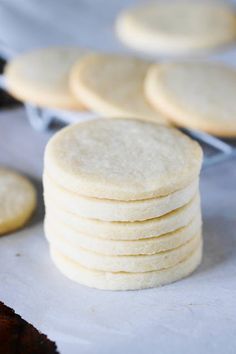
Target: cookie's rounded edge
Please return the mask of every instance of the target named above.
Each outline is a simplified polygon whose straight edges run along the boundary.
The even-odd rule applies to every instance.
[[[236,38],[236,14],[234,15],[235,29],[232,28],[230,32],[216,36],[209,31],[210,36],[205,36],[194,40],[185,36],[172,36],[159,31],[153,32],[140,26],[135,19],[135,11],[140,10],[144,7],[148,7],[148,3],[143,5],[135,6],[121,12],[116,19],[115,28],[117,36],[123,44],[137,51],[142,51],[152,55],[158,54],[179,55],[187,55],[197,53],[211,52],[223,47],[226,46],[232,45]],[[226,12],[226,16],[228,16],[228,10],[232,10],[228,5],[227,8],[222,10]]]
[[[1,219],[0,226],[0,236],[10,233],[19,229],[23,227],[29,220],[34,212],[36,208],[37,202],[37,195],[36,190],[34,186],[30,180],[26,177],[19,173],[6,167],[0,167],[0,170],[4,170],[12,176],[17,179],[19,183],[19,188],[22,183],[23,183],[29,191],[29,192],[31,196],[31,200],[26,203],[23,209],[21,207],[20,213],[17,214],[19,215],[12,215],[12,217],[5,220]]]
[[[233,131],[231,126],[227,130],[227,125],[222,122],[222,124],[215,124],[215,122],[210,120],[199,120],[198,115],[191,114],[191,119],[189,119],[189,114],[180,109],[177,104],[170,103],[169,97],[163,92],[164,90],[161,85],[161,75],[167,70],[169,66],[176,65],[173,63],[168,63],[164,64],[158,65],[155,64],[151,66],[147,73],[147,74],[144,86],[145,86],[145,92],[148,99],[155,109],[161,112],[171,121],[178,126],[201,131],[201,130],[214,135],[223,137],[227,138],[231,138],[236,136],[236,123]]]
[[[134,290],[157,287],[171,283],[181,279],[191,274],[200,264],[202,257],[202,245],[201,243],[190,256],[175,266],[164,270],[155,271],[140,273],[131,273],[121,272],[115,273],[92,270],[82,267],[77,263],[70,260],[59,253],[52,248],[50,249],[52,259],[57,268],[68,278],[83,285],[94,288],[105,290]]]
[[[134,191],[129,188],[123,189],[116,185],[116,189],[113,185],[106,184],[103,179],[99,178],[95,183],[95,176],[89,180],[87,176],[83,176],[75,178],[66,172],[56,163],[51,163],[55,158],[53,150],[53,146],[61,137],[74,129],[87,124],[96,124],[94,122],[104,120],[101,118],[98,119],[91,121],[74,124],[61,130],[50,139],[45,149],[44,162],[44,166],[52,178],[56,179],[58,184],[67,188],[74,192],[82,195],[83,196],[107,199],[122,200],[126,201],[147,199],[164,196],[183,188],[194,179],[198,177],[201,168],[203,155],[202,149],[197,141],[195,141],[176,129],[159,125],[160,127],[173,131],[175,136],[178,136],[182,139],[188,140],[191,145],[191,149],[192,161],[194,161],[194,165],[190,170],[188,165],[182,171],[180,180],[174,182],[172,177],[164,186],[160,185],[148,190],[143,190],[138,192]],[[146,122],[133,119],[129,119],[130,122],[136,122],[140,124],[152,124],[155,128],[157,123]],[[114,122],[121,121],[127,121],[127,119],[121,118],[109,118],[110,123],[112,119]]]
[[[50,50],[54,50],[63,49],[63,47],[49,47],[47,48],[43,48],[32,51],[26,52],[17,56],[7,63],[4,69],[5,80],[7,89],[12,96],[21,101],[41,107],[46,108],[68,110],[79,110],[83,111],[87,109],[86,108],[83,102],[78,100],[73,94],[68,91],[68,95],[46,91],[48,92],[43,92],[39,90],[32,89],[32,85],[28,84],[22,76],[22,78],[16,73],[19,71],[19,67],[22,61],[26,58],[33,53],[40,53],[44,51]],[[70,48],[68,46],[68,51]]]

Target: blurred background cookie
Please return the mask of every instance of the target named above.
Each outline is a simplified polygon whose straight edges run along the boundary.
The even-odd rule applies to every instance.
[[[222,3],[210,1],[195,1],[180,0],[176,1],[159,1],[147,3],[125,10],[118,17],[116,25],[117,34],[123,43],[134,49],[151,54],[184,54],[195,53],[199,51],[206,51],[230,43],[236,39],[236,16],[234,11],[229,5]]]
[[[226,137],[236,137],[236,102],[235,98],[236,86],[236,69],[219,63],[192,61],[191,62],[181,61],[177,62],[167,63],[152,66],[148,73],[145,84],[147,97],[154,107],[168,117],[174,123],[182,127],[203,131],[213,134]]]
[[[70,76],[70,83],[71,89],[75,96],[93,111],[104,116],[108,116],[133,118],[137,118],[155,121],[160,123],[167,124],[167,122],[163,116],[154,110],[145,97],[143,85],[144,81],[150,62],[139,59],[134,57],[111,54],[105,54],[97,53],[86,56],[73,67]]]
[[[34,187],[30,181],[25,177],[11,170],[6,168],[0,167],[0,235],[4,234],[17,229],[23,226],[28,220],[32,214],[36,206],[36,192]]]
[[[74,98],[69,89],[68,81],[70,69],[74,62],[83,56],[87,51],[74,47],[51,47],[36,50],[17,56],[9,62],[5,69],[6,85],[9,92],[18,99],[24,101],[43,107],[73,110],[83,110],[84,106],[79,100]]]

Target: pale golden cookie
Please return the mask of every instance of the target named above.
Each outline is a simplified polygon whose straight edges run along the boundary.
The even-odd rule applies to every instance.
[[[59,185],[79,195],[98,198],[122,200],[136,200],[152,198],[167,195],[185,187],[198,178],[202,161],[202,151],[199,144],[175,129],[149,122],[127,119],[98,119],[92,121],[76,124],[63,129],[52,137],[47,145],[45,153],[45,169],[51,177]]]
[[[174,266],[167,269],[140,273],[118,272],[106,272],[89,269],[81,266],[79,263],[72,261],[51,247],[51,256],[54,263],[63,274],[72,280],[87,286],[100,289],[109,290],[131,290],[156,287],[173,282],[185,277],[193,272],[201,262],[202,254],[202,244],[200,243],[191,255],[189,255],[186,259]]]
[[[200,213],[200,199],[198,193],[188,204],[165,215],[150,220],[131,222],[110,222],[93,219],[83,218],[59,208],[57,204],[50,203],[48,199],[46,206],[46,213],[48,217],[56,223],[59,220],[83,234],[105,239],[116,240],[133,240],[158,236],[174,231],[185,226],[193,219],[196,214]]]
[[[144,80],[150,63],[146,61],[132,57],[107,54],[91,54],[86,56],[76,64],[71,71],[70,82],[71,89],[77,98],[93,111],[106,117],[111,117],[138,118],[157,122],[167,124],[165,118],[154,110],[147,100],[144,94],[143,87]]]
[[[234,9],[230,6],[222,2],[206,1],[192,1],[180,0],[178,1],[159,1],[147,3],[125,10],[119,15],[116,26],[117,33],[120,39],[126,44],[134,49],[153,54],[158,54],[162,53],[171,54],[184,54],[199,51],[206,51],[230,43],[236,39],[236,18]]]
[[[87,235],[77,231],[68,225],[64,224],[61,220],[57,219],[57,220],[46,217],[44,225],[45,233],[48,237],[57,237],[62,238],[67,242],[75,247],[80,247],[95,252],[107,255],[115,255],[119,256],[124,255],[131,255],[152,254],[169,250],[180,246],[192,239],[195,235],[201,231],[201,216],[198,212],[191,221],[184,227],[180,228],[175,231],[156,237],[146,239],[132,240],[131,241],[127,240],[124,241],[120,240],[109,240]]]
[[[45,170],[43,178],[44,190],[44,198],[46,205],[48,198],[62,208],[79,216],[96,219],[107,221],[139,221],[158,217],[176,209],[188,203],[193,198],[197,191],[199,183],[198,179],[194,181],[184,188],[166,196],[136,201],[120,201],[108,199],[103,199],[84,197],[76,193],[73,193],[57,185],[55,181],[49,177]]]
[[[22,54],[11,60],[6,67],[5,74],[8,91],[16,98],[39,106],[53,108],[73,110],[78,109],[84,109],[83,103],[74,97],[70,91],[68,82],[70,70],[73,64],[81,58],[87,51],[74,47],[50,47],[36,50]]]
[[[184,62],[179,61],[174,63],[168,63],[151,67],[148,73],[145,84],[146,94],[150,101],[157,109],[165,114],[175,123],[181,126],[188,128],[205,131],[209,133],[221,136],[230,137],[236,136],[236,102],[235,98],[236,86],[236,70],[220,63],[200,62],[198,61]]]
[[[77,246],[76,247],[57,235],[47,235],[50,246],[57,250],[73,261],[78,262],[80,265],[90,269],[113,272],[144,272],[163,269],[171,267],[186,259],[195,249],[198,245],[201,239],[201,235],[197,234],[189,241],[177,248],[162,252],[150,255],[132,255],[122,256],[106,255],[96,252],[92,252]]]
[[[36,193],[35,189],[29,180],[21,175],[7,168],[0,167],[0,235],[4,234],[17,229],[23,226],[27,221],[30,217],[36,206]]]

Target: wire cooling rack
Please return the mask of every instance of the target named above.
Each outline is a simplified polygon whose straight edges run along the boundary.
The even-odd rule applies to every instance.
[[[32,127],[37,130],[41,131],[45,131],[49,129],[53,122],[58,122],[64,125],[70,124],[72,123],[85,121],[94,119],[97,116],[93,113],[84,111],[85,112],[75,112],[71,111],[55,110],[37,107],[27,103],[26,102],[25,107],[27,114],[28,119]],[[204,152],[204,167],[216,164],[224,161],[236,155],[236,139],[222,139],[203,132],[192,130],[186,129],[182,129],[182,131],[196,140],[200,143],[203,148]],[[5,83],[4,76],[0,74],[0,87],[6,89]]]
[[[203,148],[204,152],[204,167],[219,163],[232,157],[236,155],[236,140],[228,139],[221,139],[205,133],[198,131],[186,129],[181,130],[196,140],[200,143]],[[42,130],[47,130],[53,122],[55,120],[60,122],[63,124],[69,124],[93,119],[97,116],[93,113],[87,112],[72,112],[57,110],[52,110],[39,108],[28,104],[25,104],[26,109],[30,123],[35,129]]]

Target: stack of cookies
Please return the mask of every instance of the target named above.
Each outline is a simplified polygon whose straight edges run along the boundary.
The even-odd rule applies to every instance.
[[[46,210],[45,233],[49,242],[52,259],[58,268],[69,278],[82,284],[100,289],[127,290],[160,286],[175,281],[188,275],[200,264],[202,251],[201,214],[198,184],[203,152],[197,143],[175,129],[154,123],[131,119],[97,119],[92,121],[73,125],[61,130],[49,141],[45,153],[44,188]]]

